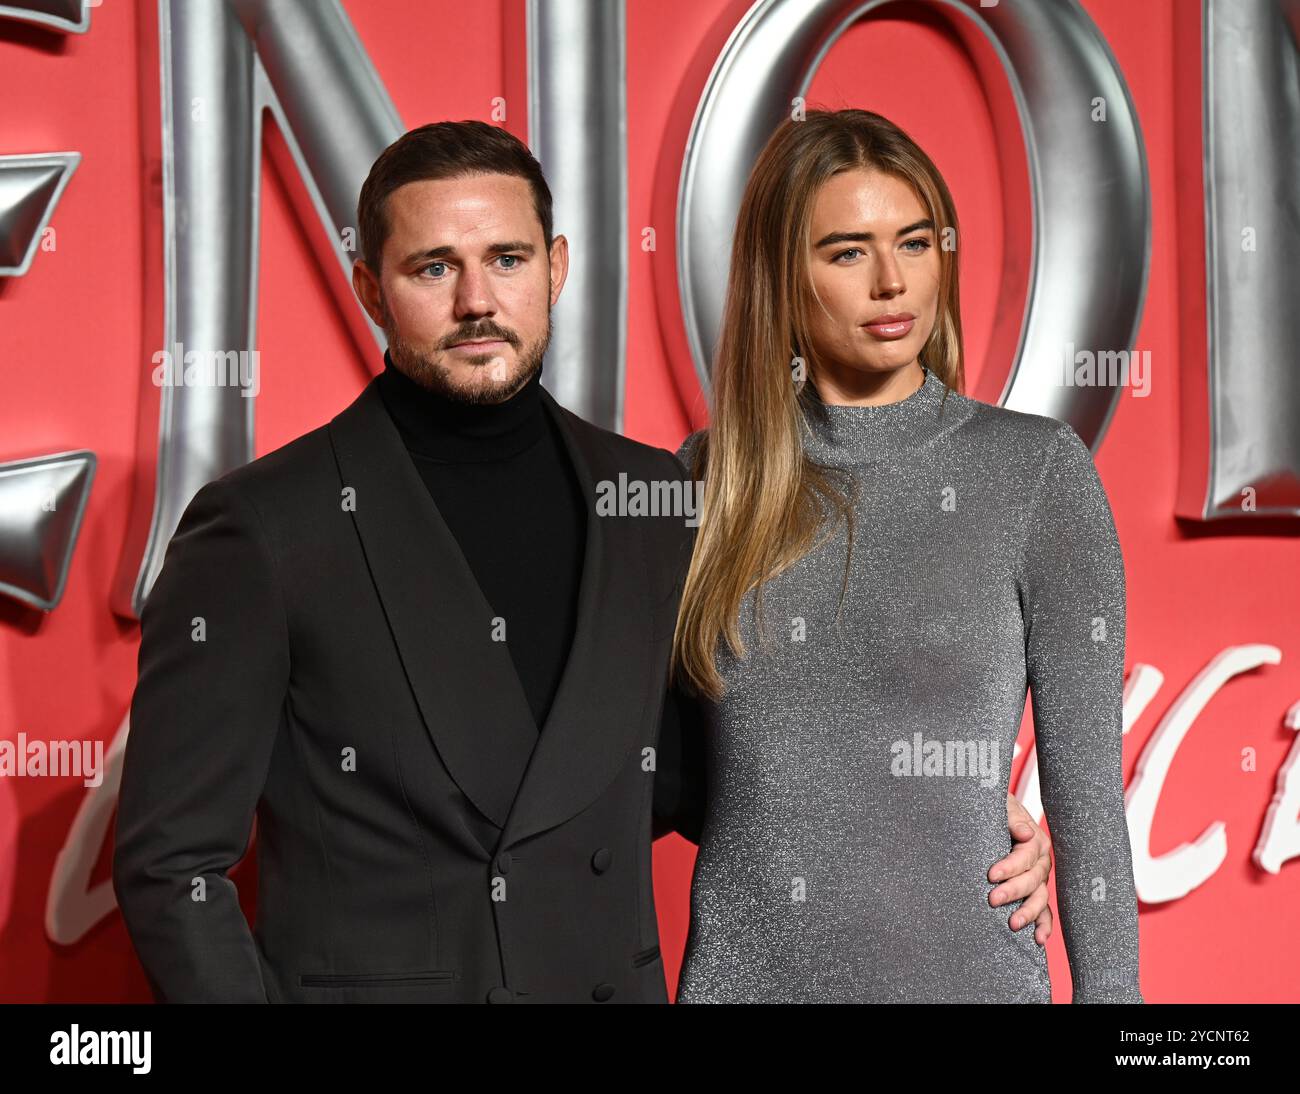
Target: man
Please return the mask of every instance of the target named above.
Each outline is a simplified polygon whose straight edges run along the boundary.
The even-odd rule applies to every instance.
[[[652,888],[651,839],[674,828],[698,841],[703,813],[702,731],[693,703],[665,692],[668,658],[691,534],[683,519],[595,515],[599,482],[686,480],[673,455],[592,426],[561,408],[539,384],[551,313],[567,274],[567,240],[552,234],[550,194],[536,161],[515,137],[480,122],[430,124],[405,135],[378,158],[360,194],[355,293],[390,342],[383,373],[331,422],[201,488],[185,511],[146,606],[116,830],[113,880],[126,923],[157,998],[170,1001],[667,1001]],[[1046,933],[1046,839],[1034,828],[1004,863],[1012,879],[999,889]],[[250,932],[227,874],[246,851],[255,814],[260,832],[258,922]]]

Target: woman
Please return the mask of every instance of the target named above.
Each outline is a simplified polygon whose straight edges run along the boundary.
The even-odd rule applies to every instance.
[[[674,641],[674,674],[706,704],[709,803],[693,880],[691,922],[677,1001],[1051,1001],[1046,957],[1028,929],[1008,930],[1004,909],[989,906],[986,864],[1007,852],[1004,807],[1014,744],[1031,687],[1042,792],[1057,858],[1057,893],[1076,1002],[1140,1002],[1136,903],[1121,781],[1121,709],[1125,624],[1124,569],[1112,517],[1088,450],[1068,424],[964,398],[953,200],[933,163],[901,130],[877,114],[847,109],[783,123],[756,162],[738,214],[722,333],[715,362],[711,429],[688,437],[678,455],[706,489]]]

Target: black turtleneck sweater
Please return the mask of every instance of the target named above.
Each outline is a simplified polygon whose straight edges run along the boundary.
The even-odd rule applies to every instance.
[[[384,370],[378,379],[380,394],[438,510],[457,541],[493,614],[505,620],[506,643],[539,732],[555,696],[574,636],[586,533],[586,507],[562,437],[541,401],[540,373],[507,402],[491,405],[462,405],[428,390],[396,369],[386,352]]]

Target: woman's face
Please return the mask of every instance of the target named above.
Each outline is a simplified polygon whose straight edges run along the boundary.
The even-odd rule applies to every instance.
[[[838,174],[818,189],[812,211],[809,258],[811,282],[821,302],[812,301],[810,313],[814,349],[825,374],[816,376],[819,385],[846,395],[876,390],[897,371],[914,365],[936,322],[941,267],[934,226],[925,207],[909,184],[895,176],[872,169],[858,168]]]

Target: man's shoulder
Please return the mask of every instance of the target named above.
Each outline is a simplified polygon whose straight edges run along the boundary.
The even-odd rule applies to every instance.
[[[263,508],[281,504],[285,499],[298,495],[300,491],[325,481],[337,481],[337,473],[330,441],[328,424],[323,424],[254,459],[219,476],[220,481]]]
[[[648,560],[654,567],[664,567],[675,576],[688,557],[694,534],[694,522],[698,509],[698,498],[690,486],[690,477],[670,450],[634,440],[596,425],[566,411],[574,431],[583,434],[587,447],[601,451],[597,489],[604,504],[618,507],[634,495],[643,508],[639,514],[631,513],[644,534]]]
[[[574,430],[585,436],[589,444],[600,448],[606,455],[610,465],[631,475],[639,475],[643,477],[658,477],[681,478],[681,473],[671,452],[664,448],[638,441],[590,422],[561,406],[561,412]]]

